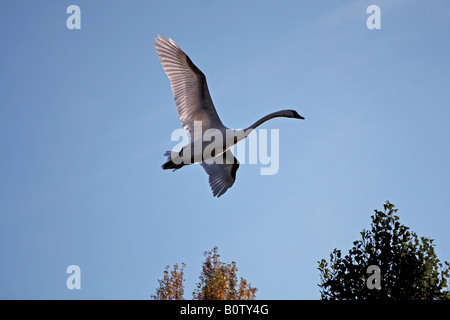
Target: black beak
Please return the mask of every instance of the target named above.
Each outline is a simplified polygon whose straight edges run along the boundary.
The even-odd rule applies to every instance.
[[[295,112],[294,117],[295,118],[300,119],[304,119],[302,120],[306,119],[300,115],[295,111],[293,112]]]

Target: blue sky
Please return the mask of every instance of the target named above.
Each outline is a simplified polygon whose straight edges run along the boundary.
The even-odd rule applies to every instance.
[[[450,3],[444,0],[426,1],[229,1],[0,1],[0,182],[0,299],[147,299],[154,292],[166,264],[187,263],[185,297],[189,299],[200,274],[203,252],[217,245],[224,261],[236,261],[240,274],[258,288],[258,299],[319,299],[317,260],[328,257],[333,248],[348,250],[363,228],[370,228],[370,215],[388,199],[397,206],[401,222],[422,236],[435,238],[437,256],[450,262],[450,196],[450,98]],[[244,128],[267,113],[286,108],[296,109],[306,120],[274,119],[261,127],[280,130],[280,169],[276,175],[260,176],[260,165],[241,165],[235,185],[221,198],[213,198],[204,172],[198,164],[173,173],[161,170],[165,152],[177,143],[170,140],[172,131],[180,127],[170,86],[152,44],[157,34],[173,38],[206,75],[210,92],[223,123],[232,128]],[[81,290],[66,289],[66,267],[73,264],[81,267]],[[366,26],[367,6],[374,4],[381,8],[381,30],[369,30]],[[81,30],[68,30],[66,8],[73,3],[81,7]]]

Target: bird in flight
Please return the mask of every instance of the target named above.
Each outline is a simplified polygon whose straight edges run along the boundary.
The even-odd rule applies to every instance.
[[[159,35],[154,44],[164,70],[170,80],[171,86],[174,96],[179,117],[184,128],[189,133],[190,143],[182,148],[179,152],[168,151],[164,154],[167,158],[167,162],[163,164],[161,168],[176,170],[193,163],[199,163],[209,176],[209,183],[214,196],[220,197],[234,184],[239,163],[230,150],[230,148],[245,138],[256,128],[263,123],[273,118],[280,117],[305,119],[294,110],[282,110],[267,115],[257,121],[246,129],[233,130],[223,125],[213,104],[207,85],[206,78],[202,71],[193,64],[191,60],[178,46],[172,39],[168,40]],[[204,136],[207,132],[216,139],[209,141],[205,141]]]

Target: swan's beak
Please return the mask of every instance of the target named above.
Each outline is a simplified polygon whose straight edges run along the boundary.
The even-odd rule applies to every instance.
[[[295,111],[294,112],[294,118],[301,119],[306,119],[300,115]]]

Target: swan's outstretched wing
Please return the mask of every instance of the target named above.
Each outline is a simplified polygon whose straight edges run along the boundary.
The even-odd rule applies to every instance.
[[[203,132],[210,128],[215,128],[219,129],[224,127],[216,111],[210,96],[207,85],[205,75],[194,65],[190,59],[176,44],[172,39],[168,40],[159,35],[154,45],[161,61],[163,68],[170,80],[172,89],[175,99],[179,117],[184,128],[189,132],[191,139],[195,139],[194,134],[194,121],[201,121]],[[202,134],[202,131],[197,133]]]
[[[233,155],[230,150],[226,150],[228,151],[217,157],[222,157],[222,164],[216,163],[208,164],[202,161],[201,165],[209,176],[209,183],[211,188],[213,192],[213,196],[219,197],[225,193],[234,183],[236,178],[236,173],[239,167],[239,162]]]

